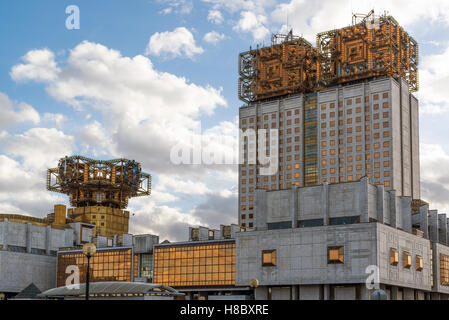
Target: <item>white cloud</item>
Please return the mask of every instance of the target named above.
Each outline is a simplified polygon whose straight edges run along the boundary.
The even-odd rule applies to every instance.
[[[200,47],[196,45],[194,37],[192,33],[184,27],[175,28],[172,32],[166,31],[161,33],[157,32],[151,36],[146,51],[146,55],[163,56],[171,58],[186,55],[189,59],[198,54],[202,54],[204,50]]]
[[[420,152],[421,170],[421,184],[422,198],[430,203],[431,209],[438,209],[440,213],[449,213],[449,156],[440,145],[434,144],[421,144]]]
[[[203,38],[204,41],[210,43],[214,45],[217,45],[218,43],[226,38],[226,36],[215,31],[211,31],[206,34],[205,35]]]
[[[66,121],[67,121],[67,117],[65,115],[58,113],[44,113],[43,118],[44,121],[47,122],[52,123],[56,128],[60,130],[63,129],[63,126]]]
[[[62,132],[54,128],[32,128],[25,132],[26,133],[12,135],[4,131],[5,132],[0,133],[0,148],[7,154],[24,159],[23,160],[23,165],[27,168],[38,169],[44,169],[57,163],[60,158],[67,155],[71,155],[74,148],[74,138],[66,135]]]
[[[224,19],[222,13],[218,10],[211,9],[213,10],[209,10],[207,18],[208,21],[215,24],[219,24],[223,23]]]
[[[158,12],[163,15],[167,15],[172,13],[173,9],[172,7],[168,7],[160,11]]]
[[[27,53],[22,59],[26,64],[20,64],[13,67],[10,74],[14,81],[23,81],[32,80],[46,82],[55,80],[60,70],[57,65],[54,59],[55,57],[54,53],[48,49],[43,49],[39,50],[32,50]]]
[[[81,144],[81,148],[83,153],[87,153],[91,152],[95,156],[110,154],[113,150],[113,144],[110,138],[106,133],[104,128],[101,123],[96,120],[84,126],[77,131],[77,136]]]
[[[237,25],[233,27],[234,30],[244,32],[250,32],[255,40],[262,40],[268,36],[269,31],[266,25],[267,21],[267,17],[263,15],[258,15],[250,11],[245,11],[241,13],[240,19],[237,24]]]
[[[447,63],[449,56],[449,47],[446,47],[445,51],[441,53],[425,56],[421,60],[422,62],[420,66],[420,90],[417,94],[421,101],[421,103],[424,107],[420,109],[422,113],[433,114],[439,114],[449,112],[449,93],[447,89],[449,85],[449,67]]]
[[[40,123],[40,117],[37,111],[31,106],[25,103],[16,104],[11,101],[8,96],[0,92],[0,129],[10,128],[19,123],[24,122],[30,122],[36,124]]]
[[[216,108],[227,105],[220,88],[216,89],[208,85],[200,86],[190,82],[184,78],[156,70],[149,59],[141,55],[130,57],[123,56],[117,51],[98,44],[85,41],[71,50],[66,61],[61,61],[60,71],[55,80],[48,82],[46,90],[53,98],[77,108],[83,107],[85,114],[99,114],[99,118],[75,129],[81,151],[87,147],[90,154],[104,154],[109,157],[124,157],[141,161],[143,170],[152,174],[157,185],[153,186],[154,196],[131,200],[130,207],[137,214],[131,219],[157,222],[158,227],[153,230],[151,224],[135,226],[136,230],[154,231],[155,235],[167,232],[188,232],[182,228],[190,224],[207,223],[207,219],[203,221],[193,216],[188,208],[180,209],[162,205],[158,203],[171,203],[192,193],[200,199],[216,192],[215,187],[219,184],[215,180],[221,174],[227,178],[232,177],[229,166],[220,165],[211,166],[173,165],[170,160],[170,150],[175,144],[190,145],[190,136],[199,134],[200,123],[199,118],[204,115],[212,115]],[[45,143],[39,141],[36,136],[37,132],[32,131],[19,135],[4,134],[0,141],[6,151],[14,156],[23,157],[27,154],[32,155],[31,145],[43,145],[35,155],[36,159],[24,158],[25,165],[34,167],[44,164],[55,166],[58,158],[72,153],[72,148],[64,149],[73,142],[61,132],[52,128],[52,148],[48,150]],[[206,135],[232,132],[235,125],[224,122]],[[214,149],[222,153],[229,152],[229,146],[220,147],[220,142],[211,144]],[[178,225],[178,229],[162,225],[165,223]],[[38,135],[45,137],[50,131]],[[49,156],[43,157],[40,149]],[[231,181],[222,181],[223,186]],[[209,188],[209,180],[214,181]],[[13,146],[7,143],[14,140]],[[172,218],[167,220],[165,214]]]

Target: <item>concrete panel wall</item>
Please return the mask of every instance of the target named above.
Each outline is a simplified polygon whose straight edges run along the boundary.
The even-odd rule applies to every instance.
[[[366,276],[365,271],[367,266],[376,264],[376,224],[357,224],[342,226],[329,226],[313,228],[266,231],[243,232],[237,235],[236,246],[236,277],[236,285],[247,285],[252,278],[257,278],[262,286],[277,286],[297,284],[356,283],[364,283]],[[329,246],[345,246],[345,263],[338,265],[327,264],[327,250]],[[262,250],[273,250],[277,250],[277,267],[261,267]]]
[[[47,290],[56,286],[56,257],[50,256],[20,253],[4,251],[0,251],[0,292],[19,292],[29,285],[30,283],[34,283],[41,291]]]
[[[380,269],[380,279],[381,283],[403,287],[418,288],[424,290],[430,290],[430,244],[429,240],[421,238],[400,230],[384,225],[378,224],[378,235],[377,239],[378,245],[378,265]],[[397,266],[390,265],[390,248],[396,249],[399,254],[399,262]],[[412,264],[410,269],[403,268],[403,255],[405,251],[411,254],[412,258]],[[415,265],[417,255],[422,256],[424,267],[422,271],[417,271]]]
[[[432,291],[435,292],[440,293],[449,294],[449,286],[445,286],[441,285],[441,283],[440,278],[441,280],[440,271],[440,254],[445,254],[443,255],[449,256],[449,247],[437,243],[433,243],[434,252],[433,256],[434,268],[434,286]]]

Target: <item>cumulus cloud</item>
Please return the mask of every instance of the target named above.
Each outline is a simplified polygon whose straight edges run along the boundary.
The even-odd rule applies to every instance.
[[[15,134],[12,135],[4,131],[5,132],[0,133],[0,147],[6,154],[23,159],[23,165],[28,168],[42,169],[57,163],[57,160],[62,157],[71,154],[74,147],[74,138],[66,135],[61,131],[54,128],[32,128],[23,133]]]
[[[420,91],[416,94],[421,98],[421,102],[424,106],[420,109],[422,114],[439,114],[449,112],[449,95],[447,88],[449,85],[449,67],[447,64],[449,57],[449,47],[446,47],[443,53],[428,55],[421,58],[422,62],[420,68]]]
[[[60,130],[63,129],[63,126],[66,121],[67,121],[67,117],[65,115],[58,113],[44,113],[43,117],[43,121],[50,123]]]
[[[192,148],[192,137],[207,136],[207,149],[223,159],[226,153],[233,153],[233,145],[237,145],[238,129],[237,122],[223,122],[202,132],[200,117],[213,114],[218,107],[224,107],[228,104],[221,94],[221,88],[215,88],[209,85],[199,86],[181,77],[155,69],[150,59],[141,55],[133,57],[122,56],[120,52],[95,43],[84,41],[71,50],[66,60],[62,62],[56,79],[46,83],[46,90],[54,98],[77,109],[82,108],[85,113],[99,116],[75,130],[80,150],[90,154],[108,157],[126,157],[141,162],[143,169],[153,175],[153,196],[130,200],[130,210],[135,213],[131,220],[132,232],[147,232],[175,237],[182,233],[187,225],[208,224],[207,219],[200,219],[184,204],[183,208],[174,207],[176,201],[195,195],[194,201],[200,205],[208,197],[215,194],[230,200],[230,194],[221,192],[235,183],[236,165],[176,165],[171,162],[170,151],[176,144]],[[49,153],[47,158],[38,153],[36,159],[24,158],[23,162],[30,167],[36,167],[45,163],[57,164],[57,159],[73,151],[72,139],[54,128],[47,132],[40,132],[39,136],[44,137],[51,132],[53,149],[42,148],[42,152]],[[40,145],[35,130],[18,135],[3,134],[0,140],[0,146],[14,157],[21,157],[30,152],[31,144]],[[217,139],[222,134],[229,135],[229,142]],[[28,80],[38,81],[34,76]],[[7,141],[15,141],[10,146]]]
[[[269,33],[269,29],[265,26],[267,22],[267,17],[263,15],[258,15],[251,11],[245,11],[241,12],[240,19],[237,24],[233,28],[234,30],[244,32],[250,32],[255,40],[263,40]]]
[[[219,24],[223,23],[224,19],[222,14],[219,10],[211,9],[213,10],[209,10],[207,18],[208,21],[215,24]]]
[[[217,45],[218,43],[226,38],[226,36],[215,31],[211,31],[206,34],[205,35],[203,38],[204,41],[214,45]]]
[[[6,94],[0,92],[0,129],[5,129],[10,128],[19,123],[24,122],[30,122],[37,125],[40,121],[40,117],[37,111],[31,106],[25,103],[13,103]]]
[[[60,70],[57,65],[54,59],[55,57],[54,53],[48,49],[42,49],[38,50],[30,50],[27,54],[21,58],[26,63],[22,64],[19,64],[13,67],[10,73],[11,77],[16,81],[22,81],[33,80],[42,82],[46,82],[55,80]]]
[[[421,186],[422,198],[430,203],[432,209],[438,209],[440,213],[449,213],[449,155],[440,145],[434,144],[421,144],[420,156],[421,164],[421,178],[422,184]]]
[[[190,58],[198,54],[202,54],[204,51],[201,47],[197,46],[193,34],[189,30],[184,27],[180,27],[173,30],[174,31],[157,32],[151,36],[146,49],[146,55],[163,56],[167,58],[173,58],[185,55]]]

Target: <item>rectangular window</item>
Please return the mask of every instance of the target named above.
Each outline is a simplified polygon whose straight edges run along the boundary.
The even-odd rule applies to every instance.
[[[443,286],[449,286],[449,256],[442,254],[440,254],[440,284]]]
[[[291,221],[288,221],[286,222],[271,223],[267,224],[268,231],[269,230],[277,230],[286,229],[290,229],[292,228],[292,224]]]
[[[390,265],[395,266],[397,266],[399,261],[399,255],[397,249],[393,248],[390,248]]]
[[[423,269],[423,258],[421,256],[417,255],[416,258],[416,263],[415,261],[416,266],[416,270],[418,271],[422,271]]]
[[[324,224],[324,223],[323,219],[314,219],[310,220],[302,220],[298,221],[298,228],[303,228],[314,227],[323,226]]]
[[[337,246],[335,247],[328,247],[328,264],[343,264],[344,262],[344,247],[342,246]]]
[[[355,216],[353,217],[348,217],[330,218],[329,221],[330,225],[342,225],[355,224],[360,222],[360,216]]]
[[[404,250],[403,257],[403,267],[407,269],[410,269],[412,262],[412,258],[410,254],[411,253],[409,253],[405,251]]]
[[[276,250],[265,250],[263,251],[262,252],[262,266],[265,267],[271,267],[276,266],[277,262],[277,257]]]

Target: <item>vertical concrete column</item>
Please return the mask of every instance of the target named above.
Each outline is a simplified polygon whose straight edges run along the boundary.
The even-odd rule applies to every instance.
[[[399,291],[397,286],[392,286],[391,289],[391,300],[397,300],[399,299],[399,295],[398,291]]]
[[[324,286],[323,284],[323,300],[330,300],[330,286],[329,284],[325,284]]]
[[[2,243],[3,245],[3,250],[8,250],[8,236],[9,222],[7,218],[5,218],[2,225],[3,225],[2,235],[3,235]]]
[[[299,187],[295,186],[291,189],[291,193],[292,193],[290,198],[291,204],[291,210],[292,224],[292,228],[296,228],[297,226],[297,221],[299,220],[298,215],[298,188]]]
[[[255,300],[267,300],[268,298],[268,296],[267,287],[262,286],[264,287],[259,287],[254,290]]]
[[[384,218],[387,211],[385,198],[384,187],[383,185],[377,185],[377,218],[378,222],[383,223],[385,223],[385,219]]]
[[[50,254],[51,246],[51,226],[47,226],[46,229],[46,246],[45,244],[46,254],[48,255]]]
[[[369,222],[368,201],[368,177],[364,176],[359,182],[359,186],[358,191],[360,195],[360,219],[361,223],[365,223]]]
[[[321,191],[321,200],[322,208],[321,215],[323,219],[323,224],[326,225],[324,226],[329,225],[329,186],[327,182],[326,182],[322,184]]]
[[[31,228],[32,224],[31,223],[27,223],[26,226],[26,249],[27,253],[31,253],[32,236],[32,232]]]
[[[291,286],[291,300],[299,300],[299,287],[300,286],[295,285]]]
[[[447,218],[446,214],[443,213],[438,215],[438,221],[439,239],[440,243],[448,244],[447,240]]]

